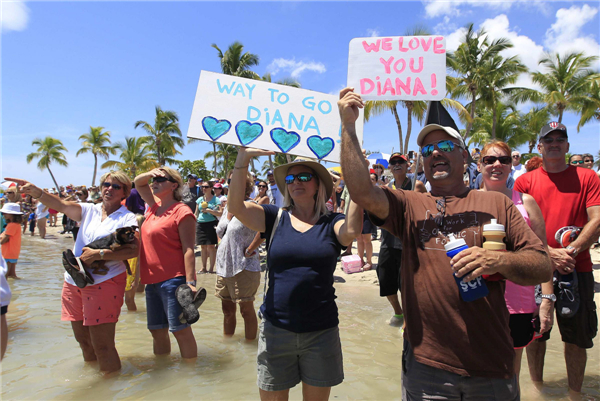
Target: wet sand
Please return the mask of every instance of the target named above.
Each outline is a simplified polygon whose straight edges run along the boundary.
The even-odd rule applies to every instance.
[[[256,341],[246,342],[243,337],[243,322],[239,313],[236,334],[227,340],[222,336],[222,314],[219,300],[213,296],[215,275],[198,275],[198,283],[208,289],[209,296],[201,309],[201,320],[192,326],[199,347],[199,357],[191,364],[181,360],[175,340],[171,337],[173,353],[169,356],[155,357],[152,353],[152,339],[146,328],[145,301],[144,294],[136,294],[137,312],[128,312],[124,304],[117,328],[116,341],[123,365],[121,372],[107,376],[99,374],[95,363],[84,363],[68,322],[60,321],[60,296],[64,270],[60,262],[60,254],[66,247],[72,247],[72,236],[57,234],[63,228],[49,228],[46,240],[24,236],[17,272],[22,280],[9,280],[14,295],[8,311],[9,337],[8,351],[2,364],[2,400],[73,399],[103,400],[128,398],[175,399],[255,400],[259,398],[256,383]],[[379,400],[401,399],[400,371],[401,367],[402,337],[399,329],[385,324],[393,312],[387,301],[379,296],[379,290],[375,271],[346,275],[338,264],[335,284],[340,317],[340,330],[344,355],[345,382],[332,389],[331,399],[356,400],[360,399]],[[546,356],[545,385],[538,391],[529,379],[525,357],[521,377],[522,400],[567,400],[567,386],[562,344],[555,327]],[[597,345],[589,352],[582,400],[600,400],[600,352]],[[595,279],[600,283],[600,251],[593,250]],[[301,400],[301,385],[291,390],[291,399]],[[257,310],[262,300],[263,284],[261,283],[255,304]],[[600,284],[597,284],[595,299],[600,306]],[[379,241],[374,241],[375,257],[379,249]]]

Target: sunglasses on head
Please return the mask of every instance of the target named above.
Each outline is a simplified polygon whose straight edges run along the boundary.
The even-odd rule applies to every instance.
[[[584,162],[583,160],[577,161],[573,160],[575,161],[571,161],[571,164],[575,165],[576,164],[583,164]]]
[[[426,158],[432,155],[435,147],[437,147],[440,151],[448,153],[452,152],[456,146],[457,147],[462,148],[462,146],[453,142],[450,140],[442,140],[435,143],[426,145],[422,147],[421,151],[422,155]]]
[[[399,165],[406,164],[406,161],[402,159],[395,159],[390,161],[389,160],[389,165],[393,166],[395,165]]]
[[[176,182],[171,178],[169,178],[160,176],[158,177],[153,177],[152,182],[162,183],[167,181],[174,182]]]
[[[313,177],[313,174],[305,172],[297,174],[296,175],[290,174],[285,177],[285,183],[288,184],[292,184],[296,178],[299,182],[305,183],[311,181]]]
[[[102,185],[105,188],[109,188],[111,187],[116,190],[119,190],[123,187],[120,184],[104,182]]]
[[[486,156],[482,158],[482,162],[486,165],[491,165],[495,163],[496,161],[500,161],[501,164],[506,165],[511,164],[511,158],[508,156],[503,156],[499,157],[493,156]]]
[[[545,144],[551,144],[556,141],[557,143],[561,144],[566,143],[568,139],[564,137],[551,138],[545,137],[543,138],[541,138],[541,143],[542,142]]]

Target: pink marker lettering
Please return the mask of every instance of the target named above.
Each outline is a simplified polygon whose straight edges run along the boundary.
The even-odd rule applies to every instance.
[[[385,95],[388,90],[390,91],[392,95],[395,95],[395,89],[394,89],[390,78],[387,78],[384,85],[383,92],[382,94]]]
[[[434,88],[437,86],[437,79],[436,74],[431,74],[431,87]],[[436,94],[437,96],[438,92],[436,89],[432,89],[431,92],[431,94],[435,96]]]
[[[419,68],[417,69],[414,68],[414,58],[411,58],[409,63],[410,69],[412,72],[417,73],[422,71],[423,69],[423,57],[419,57]]]
[[[392,55],[387,61],[383,58],[380,58],[380,62],[385,66],[385,72],[386,74],[390,74],[391,72],[391,63],[393,62],[394,58]]]
[[[419,77],[416,77],[413,92],[413,96],[416,96],[418,92],[421,92],[423,94],[427,95],[427,93]]]
[[[396,93],[397,95],[401,95],[403,89],[406,94],[410,94],[410,89],[411,77],[407,77],[406,80],[406,84],[401,81],[400,78],[396,78],[395,81],[396,89]]]
[[[387,51],[392,50],[392,38],[384,38],[381,45],[382,49],[383,50]]]
[[[432,37],[429,37],[428,40],[425,40],[425,38],[421,38],[421,46],[422,46],[424,51],[427,52],[429,49],[431,45],[432,41]]]
[[[364,48],[367,53],[368,53],[372,52],[370,51],[377,52],[379,51],[380,43],[380,39],[378,39],[375,44],[370,44],[365,41],[362,42]]]
[[[416,50],[419,46],[419,40],[415,37],[411,39],[409,43],[409,48],[412,50]]]
[[[372,80],[367,78],[364,78],[360,80],[361,95],[362,94],[368,94],[372,92],[375,86],[373,81]],[[370,88],[367,88],[367,85],[370,85]]]
[[[445,38],[441,37],[436,37],[434,40],[433,48],[433,52],[436,54],[442,54],[446,52],[442,43],[439,43]]]
[[[406,63],[404,59],[400,59],[395,62],[393,67],[395,72],[398,73],[402,73],[404,70],[406,66]],[[398,69],[398,66],[401,62],[402,66],[400,69]]]
[[[403,52],[407,52],[409,50],[408,48],[404,48],[403,45],[403,39],[404,39],[403,37],[399,37],[399,51]]]

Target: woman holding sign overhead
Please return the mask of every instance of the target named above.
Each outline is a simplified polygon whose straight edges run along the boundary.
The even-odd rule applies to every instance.
[[[241,147],[238,154],[229,191],[228,210],[249,229],[265,233],[268,249],[267,263],[268,287],[261,310],[262,315],[258,348],[258,385],[262,400],[288,399],[290,388],[302,381],[303,399],[324,400],[329,398],[331,387],[343,381],[342,353],[338,327],[338,315],[333,284],[333,275],[341,249],[348,246],[360,232],[362,223],[361,210],[352,202],[347,216],[328,212],[325,205],[334,190],[331,174],[319,163],[300,159],[274,169],[274,178],[284,197],[284,207],[280,209],[273,205],[259,205],[244,201],[245,179],[249,163],[253,157],[270,155],[274,152]]]

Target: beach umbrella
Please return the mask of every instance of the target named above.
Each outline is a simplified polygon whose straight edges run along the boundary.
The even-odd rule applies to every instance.
[[[387,170],[388,166],[388,162],[390,155],[391,154],[379,153],[373,153],[366,157],[371,163],[371,165],[375,164],[379,164],[383,165]]]
[[[0,188],[3,188],[1,189],[6,190],[12,187],[16,187],[18,185],[14,182],[10,181],[5,181],[1,183],[0,184]]]

